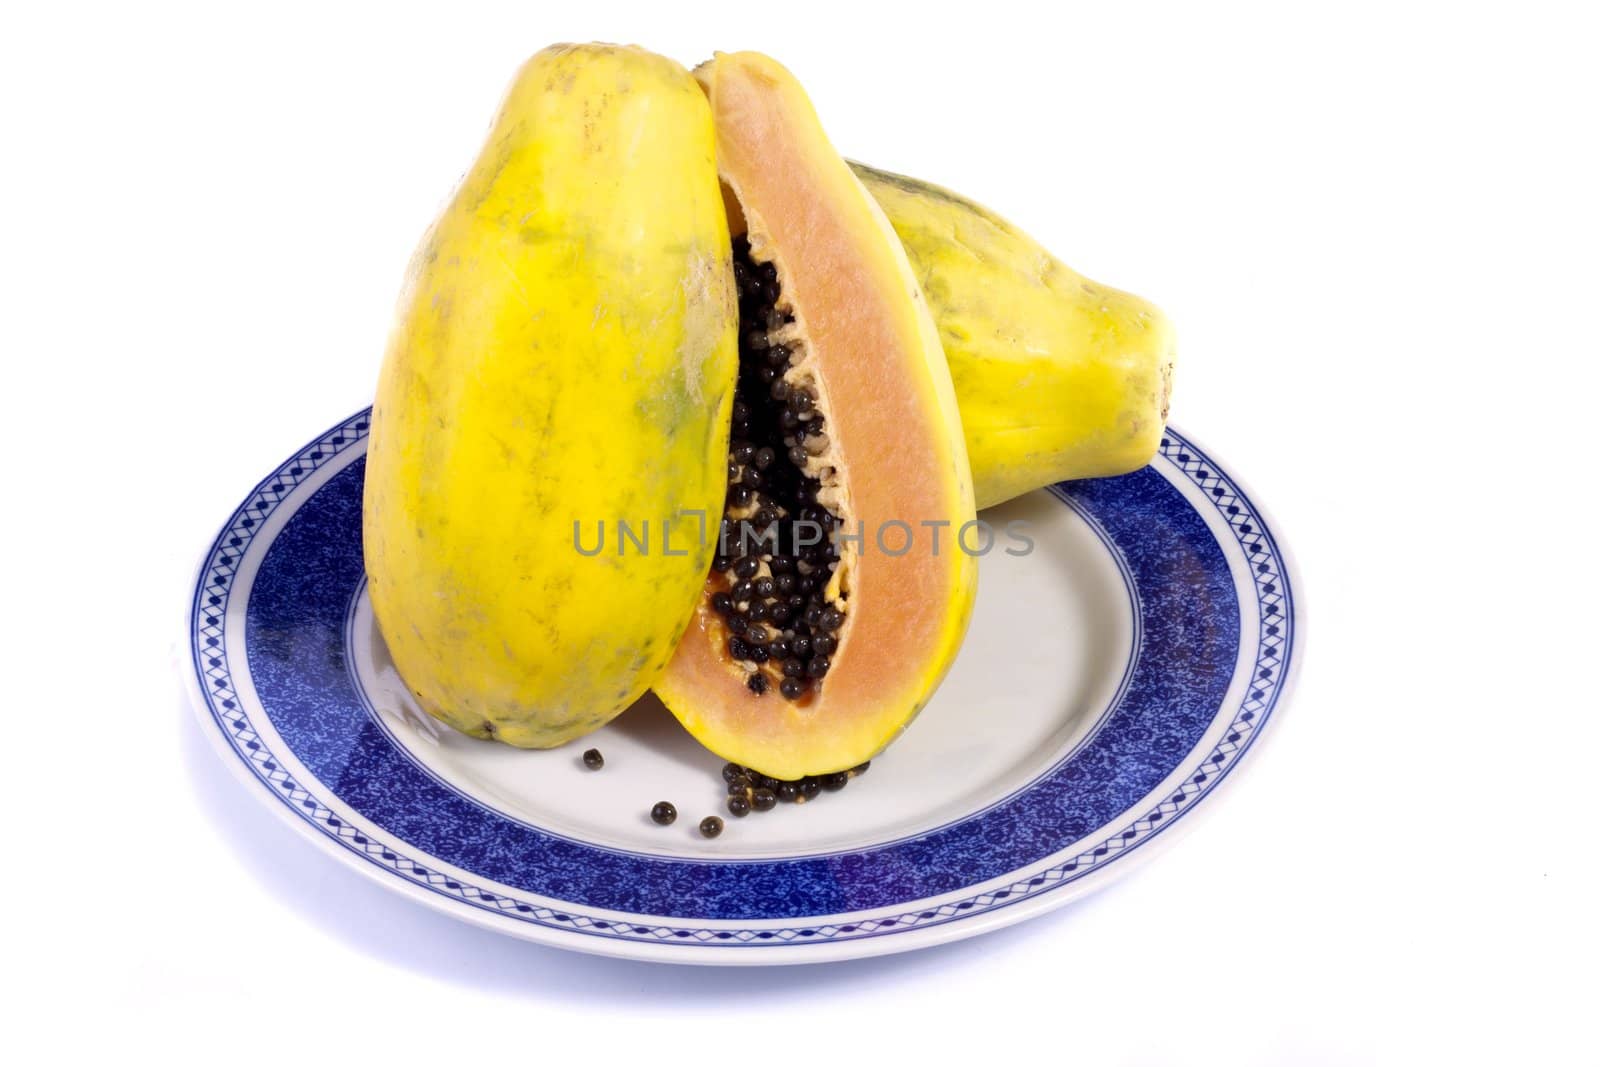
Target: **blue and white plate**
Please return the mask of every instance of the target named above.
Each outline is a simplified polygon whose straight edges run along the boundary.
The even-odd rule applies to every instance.
[[[1258,508],[1228,473],[1176,431],[1168,433],[1153,464],[1129,476],[1056,485],[986,514],[995,525],[1025,518],[1034,551],[1013,557],[999,543],[980,565],[980,592],[970,633],[949,678],[909,731],[843,792],[735,820],[724,811],[721,760],[699,746],[650,698],[578,745],[536,753],[463,737],[417,711],[388,660],[366,597],[359,524],[369,414],[361,412],[301,449],[250,491],[206,553],[192,594],[192,686],[207,731],[248,788],[329,853],[400,892],[468,921],[539,942],[609,955],[695,963],[769,964],[818,961],[906,950],[980,933],[1049,910],[1108,882],[1177,831],[1245,762],[1283,701],[1299,657],[1293,569]],[[652,824],[647,811],[665,798],[681,812],[670,828]],[[695,829],[704,814],[722,814],[726,832],[707,841]],[[578,753],[593,744],[606,756],[603,771],[586,771]]]

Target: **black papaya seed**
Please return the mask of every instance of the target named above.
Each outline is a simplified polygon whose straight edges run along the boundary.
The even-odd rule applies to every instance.
[[[841,519],[817,501],[824,483],[804,470],[829,444],[821,429],[826,423],[814,386],[789,382],[784,376],[797,351],[790,341],[779,341],[774,331],[795,320],[780,304],[781,291],[775,267],[752,259],[746,240],[736,239],[732,245],[741,320],[739,370],[736,383],[728,457],[731,479],[713,571],[731,573],[732,587],[712,593],[710,606],[728,622],[730,656],[745,663],[773,663],[777,672],[747,674],[745,684],[759,695],[775,685],[792,700],[805,696],[828,669],[845,612],[822,594],[839,557],[828,538],[819,542],[795,520],[803,520],[826,532],[837,528]],[[753,545],[740,539],[749,523],[764,536]],[[775,797],[780,783],[771,782]],[[794,796],[805,799],[797,785]]]

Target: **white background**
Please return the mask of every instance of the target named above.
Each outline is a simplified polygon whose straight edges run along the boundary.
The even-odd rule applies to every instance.
[[[4,520],[5,896],[6,1049],[28,1063],[90,1048],[171,1063],[321,1062],[342,1053],[395,1062],[886,1062],[1267,1063],[1596,1062],[1596,765],[1594,460],[1587,431],[1597,364],[1596,40],[1585,5],[1132,5],[538,4],[414,6],[28,6],[0,29]],[[1002,933],[906,956],[769,973],[704,971],[591,959],[497,938],[391,897],[306,847],[230,779],[189,718],[169,659],[193,559],[248,485],[303,440],[368,401],[393,300],[410,248],[475,151],[507,78],[528,52],[564,39],[633,40],[692,64],[716,48],[769,50],[800,76],[843,153],[958,188],[1016,219],[1076,269],[1157,300],[1177,322],[1181,346],[1174,417],[1247,479],[1300,559],[1311,630],[1300,690],[1259,762],[1206,823],[1159,860],[1096,898]]]

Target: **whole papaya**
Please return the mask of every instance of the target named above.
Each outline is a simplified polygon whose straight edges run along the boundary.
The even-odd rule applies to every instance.
[[[712,116],[703,92],[682,66],[638,48],[555,46],[536,54],[518,73],[478,159],[428,234],[412,263],[380,377],[366,469],[364,538],[371,604],[399,672],[426,711],[467,733],[525,747],[551,747],[599,726],[640,697],[669,658],[693,612],[712,558],[702,524],[721,510],[738,343],[730,238],[718,181]],[[648,543],[626,544],[618,520]]]
[[[933,184],[851,163],[854,172],[887,215],[903,245],[932,311],[954,383],[979,508],[986,507],[1059,480],[1120,474],[1139,468],[1153,458],[1166,422],[1175,349],[1173,331],[1159,309],[1136,296],[1092,282],[1063,265],[1020,229],[978,204]]]

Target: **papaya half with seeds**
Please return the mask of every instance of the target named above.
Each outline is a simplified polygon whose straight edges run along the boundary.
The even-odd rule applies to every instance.
[[[641,695],[675,649],[711,565],[711,550],[694,511],[719,512],[736,367],[735,295],[710,108],[701,88],[681,65],[636,48],[559,45],[536,54],[518,73],[477,160],[428,234],[412,263],[381,373],[367,458],[363,541],[373,609],[398,671],[425,710],[464,732],[525,747],[553,747],[604,723]],[[590,552],[593,540],[620,520],[647,531],[647,550]]]
[[[911,262],[937,323],[958,400],[979,508],[986,507],[1059,480],[1121,474],[1140,468],[1154,456],[1166,421],[1175,348],[1172,329],[1158,308],[1134,295],[1092,282],[1064,266],[1024,232],[980,205],[929,183],[852,163],[853,171],[887,214]]]
[[[881,210],[828,141],[808,98],[789,72],[764,55],[722,54],[695,71],[712,106],[723,187],[733,219],[733,262],[739,296],[740,366],[727,468],[729,482],[723,520],[702,601],[656,692],[693,736],[723,758],[783,780],[839,771],[861,764],[889,743],[925,704],[952,662],[967,626],[975,594],[976,561],[955,545],[960,530],[975,517],[972,489],[954,389],[932,319],[904,251]]]

